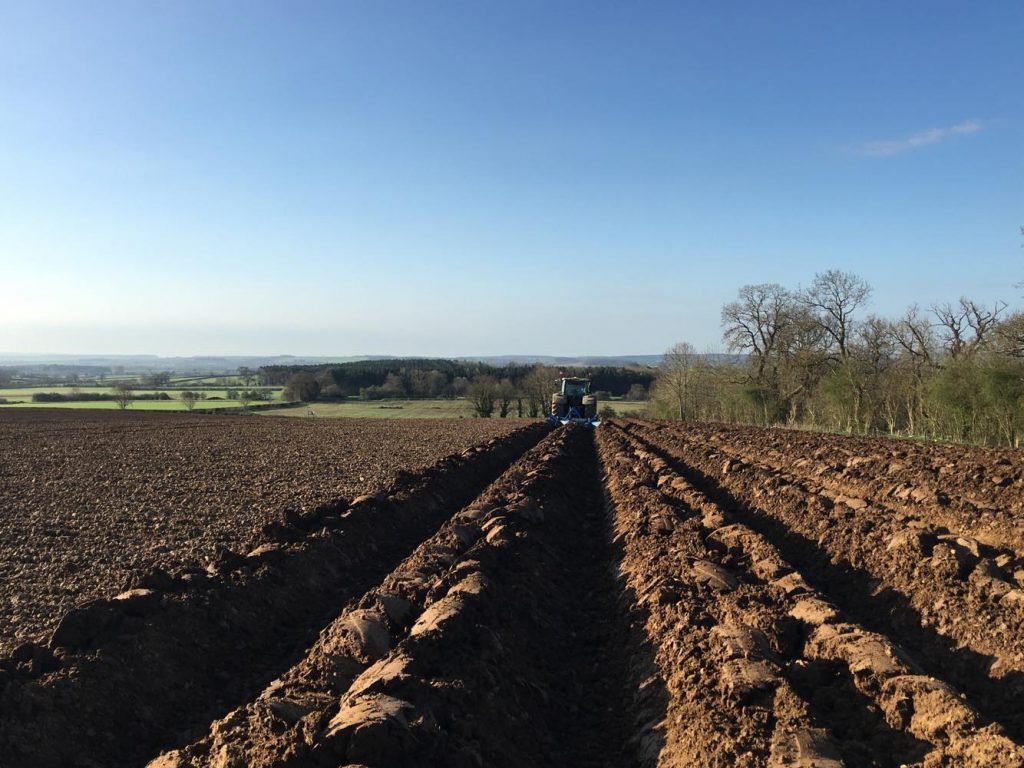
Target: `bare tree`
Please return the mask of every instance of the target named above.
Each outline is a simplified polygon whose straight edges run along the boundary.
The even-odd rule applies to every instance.
[[[780,335],[778,343],[778,366],[779,388],[776,403],[762,402],[762,411],[765,425],[770,424],[769,407],[788,407],[787,421],[794,423],[800,418],[809,416],[812,423],[816,420],[812,413],[806,413],[809,397],[827,370],[828,365],[827,344],[827,335],[813,312],[805,306],[799,305],[793,308],[789,321]]]
[[[792,296],[788,290],[776,283],[742,286],[737,300],[725,305],[721,312],[721,323],[723,330],[723,339],[730,351],[748,353],[753,359],[755,371],[753,377],[756,383],[763,384],[776,378],[775,371],[769,371],[769,363],[777,355],[780,337],[792,318]]]
[[[477,376],[467,390],[467,397],[473,405],[475,415],[484,418],[489,418],[493,414],[498,396],[498,383],[492,376]]]
[[[625,397],[626,401],[642,401],[647,399],[648,395],[647,388],[642,384],[636,383],[631,385]]]
[[[112,387],[114,399],[120,409],[124,410],[131,404],[134,393],[134,383],[127,380],[120,380],[113,382]]]
[[[516,399],[518,394],[514,386],[509,379],[503,379],[498,386],[496,390],[496,397],[500,418],[507,418],[512,404]]]
[[[180,393],[180,398],[188,411],[192,411],[194,408],[196,403],[200,398],[198,393],[190,390],[185,390]]]
[[[829,270],[816,275],[811,285],[797,294],[798,300],[812,311],[818,323],[832,344],[840,360],[846,361],[850,355],[850,346],[854,325],[854,313],[869,301],[872,291],[870,286],[866,281],[852,273],[838,270]]]
[[[937,342],[933,324],[915,303],[910,306],[902,316],[892,324],[891,331],[899,356],[899,375],[890,376],[890,389],[887,395],[887,415],[890,431],[894,431],[901,407],[905,417],[908,432],[914,434],[924,418],[924,407],[923,398],[924,384],[929,372],[935,369]]]
[[[999,323],[994,330],[997,346],[1000,352],[1006,356],[1020,359],[1024,358],[1024,312],[1015,312]]]
[[[660,367],[658,383],[678,414],[678,420],[684,420],[688,413],[688,407],[691,399],[695,365],[699,361],[693,345],[687,342],[679,342],[665,352]]]
[[[855,378],[857,389],[862,395],[859,426],[864,433],[870,432],[881,420],[886,400],[887,378],[896,361],[897,347],[894,337],[893,323],[889,320],[872,314],[857,328],[854,352],[856,363],[851,374]]]
[[[957,306],[948,303],[933,305],[931,311],[935,315],[945,351],[953,360],[974,355],[989,342],[998,322],[999,316],[1007,307],[1006,302],[996,301],[991,309],[961,296]]]
[[[890,367],[896,354],[893,324],[890,320],[871,314],[857,329],[856,340],[856,351],[858,359],[866,365],[872,372],[880,374]]]
[[[910,306],[902,317],[893,324],[892,331],[894,340],[908,357],[918,366],[931,365],[935,340],[932,330],[932,325],[926,317],[922,316],[919,307],[915,304]]]
[[[529,417],[545,416],[550,406],[551,397],[557,387],[557,371],[551,368],[543,366],[537,366],[523,379],[521,387],[527,402]]]

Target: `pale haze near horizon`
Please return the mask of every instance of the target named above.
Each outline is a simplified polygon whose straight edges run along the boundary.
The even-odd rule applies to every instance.
[[[794,288],[829,267],[854,271],[875,286],[871,311],[887,315],[964,296],[1019,305],[1024,210],[1023,6],[1018,3],[751,4],[471,3],[21,3],[0,3],[0,353],[395,355],[447,356],[501,354],[606,355],[656,353],[683,339],[702,349],[721,349],[719,311],[743,283],[778,282]]]

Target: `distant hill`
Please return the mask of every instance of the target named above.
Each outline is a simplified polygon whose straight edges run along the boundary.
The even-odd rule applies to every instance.
[[[576,357],[549,356],[543,355],[508,355],[486,356],[469,356],[454,358],[460,360],[485,363],[490,365],[501,366],[511,364],[529,365],[536,364],[555,366],[593,366],[626,367],[631,366],[644,367],[657,366],[661,361],[662,355],[653,355],[584,356]]]
[[[271,365],[310,365],[353,362],[377,358],[379,356],[351,356],[321,357],[282,355],[272,356],[198,356],[164,357],[153,355],[45,355],[0,355],[0,366],[14,368],[27,373],[53,373],[63,371],[87,370],[91,373],[116,370],[128,373],[142,373],[164,371],[175,373],[217,374],[234,373],[241,367],[258,368]]]
[[[535,355],[518,355],[462,357],[456,359],[490,364],[498,366],[510,364],[541,364],[553,366],[580,367],[595,367],[599,366],[618,367],[658,367],[664,356],[660,354],[640,354],[638,355],[596,356],[568,357]],[[746,356],[716,353],[699,355],[715,363],[742,363]]]
[[[299,356],[287,355],[249,356],[185,356],[74,354],[54,355],[41,354],[37,355],[23,354],[19,355],[0,355],[0,367],[16,368],[25,373],[88,372],[92,374],[113,371],[132,374],[165,371],[176,373],[212,374],[235,373],[240,366],[255,369],[268,366],[325,365],[373,360],[425,359],[421,356],[369,355],[347,356]],[[663,358],[660,354],[640,354],[636,355],[590,356],[510,355],[478,356],[458,356],[446,359],[469,362],[480,362],[499,367],[511,364],[523,365],[542,364],[554,367],[630,367],[645,368],[658,366]],[[703,355],[715,362],[743,362],[744,356],[720,354]]]

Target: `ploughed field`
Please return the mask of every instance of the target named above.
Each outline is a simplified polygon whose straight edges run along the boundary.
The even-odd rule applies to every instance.
[[[1024,766],[1024,553],[1019,542],[1022,484],[1020,454],[719,426],[609,420],[599,430],[522,424],[500,436],[473,432],[475,421],[448,426],[455,435],[478,443],[417,470],[394,475],[360,498],[320,499],[260,530],[242,549],[221,550],[207,569],[173,566],[146,571],[67,612],[46,640],[23,645],[0,663],[0,764],[14,766],[398,766]]]
[[[430,465],[446,455],[508,432],[518,425],[501,420],[387,422],[379,420],[323,421],[101,412],[34,409],[30,411],[0,410],[0,653],[11,651],[18,643],[52,631],[59,616],[84,599],[107,596],[112,588],[130,584],[155,566],[204,566],[223,548],[243,553],[261,541],[262,527],[322,505],[351,499],[386,486],[401,473]]]

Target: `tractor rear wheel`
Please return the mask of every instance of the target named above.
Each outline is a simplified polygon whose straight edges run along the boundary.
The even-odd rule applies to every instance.
[[[591,420],[597,416],[597,399],[595,395],[590,394],[588,395],[584,395],[582,399],[583,413],[584,417]]]
[[[567,399],[563,394],[555,393],[552,397],[551,413],[560,418],[563,418],[567,412]]]

